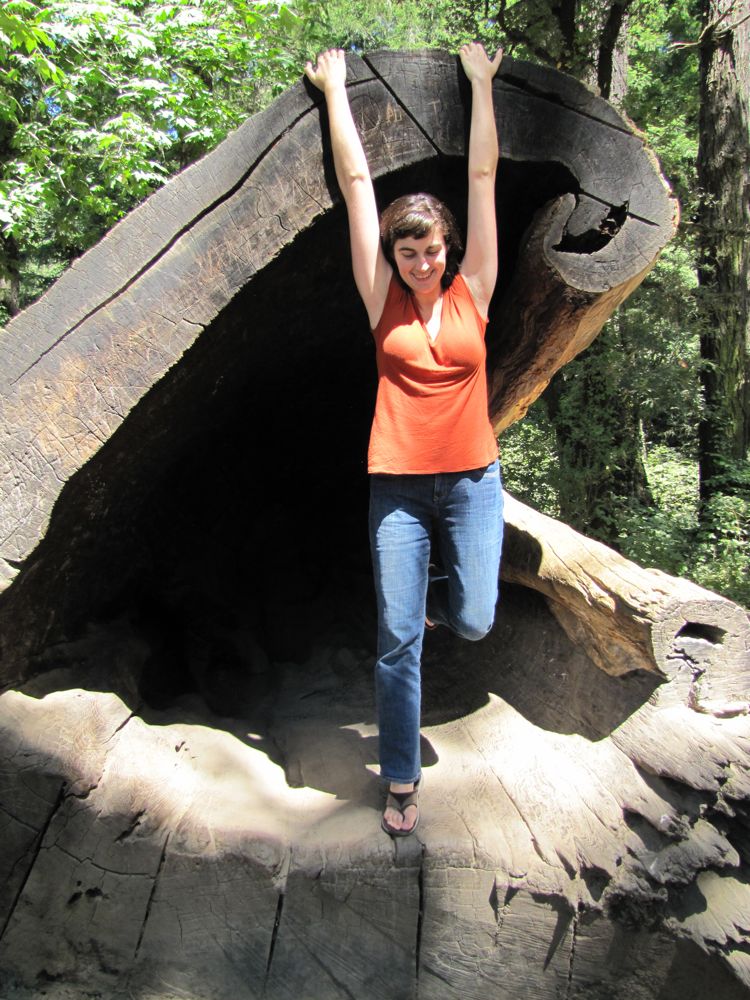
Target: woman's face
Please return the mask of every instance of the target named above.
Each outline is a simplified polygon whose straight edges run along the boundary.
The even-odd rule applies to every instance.
[[[446,268],[447,248],[441,229],[437,225],[422,238],[408,237],[397,239],[393,246],[393,254],[399,275],[408,288],[419,295],[439,295],[441,291],[441,280]]]

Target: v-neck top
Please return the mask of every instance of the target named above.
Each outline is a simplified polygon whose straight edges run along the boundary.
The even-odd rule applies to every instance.
[[[487,320],[478,311],[465,280],[459,273],[443,294],[441,324],[437,335],[432,341],[410,292],[403,288],[395,274],[391,277],[383,313],[374,331],[378,375],[378,389],[368,455],[369,473],[406,474],[429,474],[460,471],[483,467],[497,459],[497,444],[488,414],[485,335]]]

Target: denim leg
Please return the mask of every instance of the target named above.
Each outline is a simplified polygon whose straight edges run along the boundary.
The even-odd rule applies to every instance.
[[[395,476],[375,475],[370,478],[370,538],[378,611],[378,647],[375,674],[378,716],[381,775],[385,780],[407,784],[420,777],[420,735],[421,687],[420,668],[430,543],[432,476]]]
[[[484,469],[454,474],[443,474],[437,477],[436,500],[438,505],[437,530],[445,579],[431,584],[428,602],[428,617],[436,623],[443,624],[464,638],[474,640],[483,638],[493,625],[498,594],[498,582],[503,533],[503,501],[499,461]]]

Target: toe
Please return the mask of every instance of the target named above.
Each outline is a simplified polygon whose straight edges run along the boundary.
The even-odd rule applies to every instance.
[[[415,827],[418,815],[418,807],[413,804],[406,807],[403,818],[399,815],[399,820],[401,820],[400,827],[398,828],[410,831]]]
[[[403,820],[400,812],[392,808],[386,808],[384,812],[384,818],[386,823],[394,829],[401,829],[403,825]]]

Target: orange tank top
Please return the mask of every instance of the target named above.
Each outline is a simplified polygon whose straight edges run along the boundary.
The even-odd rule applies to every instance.
[[[443,294],[441,324],[437,337],[432,342],[410,293],[403,288],[394,273],[391,279],[383,313],[373,333],[376,345],[378,388],[368,454],[368,472],[390,474],[455,472],[487,466],[497,458],[497,444],[488,414],[485,335],[487,321],[478,311],[464,279],[459,273]]]

